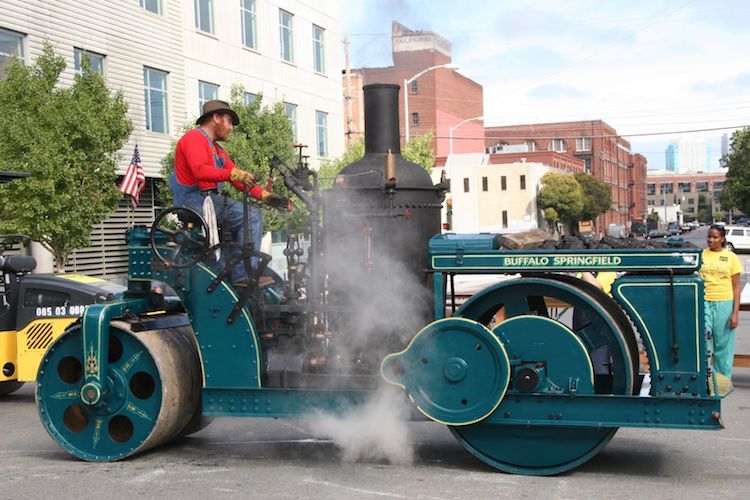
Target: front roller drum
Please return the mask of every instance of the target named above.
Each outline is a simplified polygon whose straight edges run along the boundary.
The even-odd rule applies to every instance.
[[[97,405],[89,406],[81,402],[80,393],[87,364],[96,360],[83,352],[81,327],[74,328],[61,337],[50,347],[42,361],[37,379],[36,399],[41,420],[51,437],[66,450],[78,458],[89,461],[116,461],[144,451],[187,433],[198,412],[201,395],[201,376],[199,360],[191,329],[187,327],[142,331],[133,331],[130,324],[122,321],[113,321],[110,326],[109,368],[102,400]]]

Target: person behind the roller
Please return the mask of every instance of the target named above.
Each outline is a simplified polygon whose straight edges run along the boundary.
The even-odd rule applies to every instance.
[[[239,124],[239,117],[225,101],[211,100],[204,104],[202,113],[196,122],[197,127],[184,134],[178,142],[175,150],[174,171],[169,180],[175,206],[184,206],[203,214],[206,196],[211,199],[219,224],[227,223],[233,240],[244,246],[245,231],[243,225],[243,204],[237,201],[220,195],[222,183],[228,181],[239,190],[247,190],[251,196],[276,208],[285,209],[289,203],[287,199],[269,192],[256,185],[253,174],[236,166],[217,142],[227,140],[234,127]],[[249,212],[250,235],[255,249],[259,251],[263,234],[263,218],[259,209],[251,205]],[[245,286],[250,282],[244,264],[242,261],[232,269],[231,282],[237,286]],[[240,248],[233,248],[231,252],[236,254]],[[231,258],[231,254],[224,257]]]

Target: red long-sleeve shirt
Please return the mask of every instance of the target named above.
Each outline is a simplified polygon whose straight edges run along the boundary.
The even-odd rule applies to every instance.
[[[247,189],[244,184],[230,181],[231,170],[236,167],[224,149],[215,143],[209,143],[209,141],[197,127],[185,133],[178,142],[176,147],[174,164],[177,181],[184,186],[197,186],[199,190],[212,189],[216,188],[218,182],[230,182],[239,190]],[[255,184],[249,191],[251,196],[257,199],[262,199],[262,188]],[[217,168],[214,164],[214,150],[220,158],[224,159],[224,168]]]

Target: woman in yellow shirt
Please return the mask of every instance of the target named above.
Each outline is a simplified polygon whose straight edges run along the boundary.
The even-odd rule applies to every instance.
[[[723,248],[726,241],[724,227],[715,225],[709,228],[707,239],[708,248],[703,250],[700,274],[704,281],[705,311],[705,328],[710,333],[708,344],[709,354],[713,352],[714,367],[717,372],[731,379],[735,346],[735,330],[739,322],[740,292],[740,275],[743,271],[739,258],[732,252]]]

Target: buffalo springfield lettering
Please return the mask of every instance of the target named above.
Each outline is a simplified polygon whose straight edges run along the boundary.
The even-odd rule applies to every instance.
[[[513,256],[503,257],[503,267],[542,267],[551,265],[557,267],[579,267],[602,266],[619,266],[623,259],[619,256],[574,255],[576,256],[554,256],[551,258],[547,256]]]

